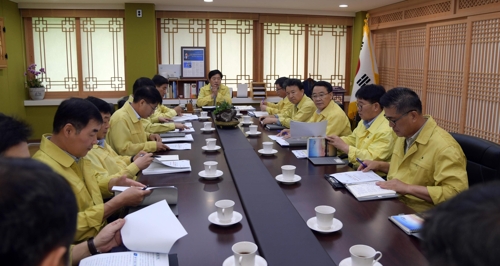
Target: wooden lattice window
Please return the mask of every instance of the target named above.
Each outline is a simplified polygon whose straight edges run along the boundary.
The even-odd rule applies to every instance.
[[[65,98],[73,96],[80,97],[91,95],[102,97],[117,97],[126,95],[125,81],[124,48],[124,25],[123,18],[45,17],[27,17],[25,21],[26,36],[28,49],[28,64],[34,63],[46,69],[46,75],[42,77],[46,92],[46,98]]]

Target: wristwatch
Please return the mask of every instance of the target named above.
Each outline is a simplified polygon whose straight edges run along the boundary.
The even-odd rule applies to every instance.
[[[94,238],[92,237],[87,240],[87,242],[88,248],[91,255],[94,255],[102,253],[98,251],[94,244]]]

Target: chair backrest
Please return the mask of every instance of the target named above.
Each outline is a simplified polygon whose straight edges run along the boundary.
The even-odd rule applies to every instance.
[[[456,133],[450,133],[460,145],[467,159],[467,172],[470,187],[476,184],[496,180],[500,180],[500,145],[480,138]]]

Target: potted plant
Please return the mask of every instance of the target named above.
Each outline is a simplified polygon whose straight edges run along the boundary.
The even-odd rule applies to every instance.
[[[236,117],[236,112],[232,107],[232,105],[225,101],[224,101],[218,106],[217,106],[213,113],[215,116],[215,124],[220,127],[233,127],[239,124],[239,122],[237,118]]]
[[[38,76],[46,73],[45,68],[40,68],[37,72],[36,68],[37,64],[31,64],[27,69],[27,70],[24,74],[26,77],[26,85],[29,90],[29,93],[32,100],[41,100],[44,98],[45,94],[45,88],[42,84],[42,78]]]

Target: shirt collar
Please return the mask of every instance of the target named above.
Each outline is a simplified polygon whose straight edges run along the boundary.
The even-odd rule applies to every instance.
[[[100,139],[102,140],[98,140],[97,145],[101,146],[103,149],[105,146],[105,139]]]
[[[130,106],[131,104],[132,109],[134,112],[138,120],[142,119],[141,118],[140,116],[132,106],[132,103],[129,102]]]
[[[426,120],[419,130],[412,136],[408,138],[405,139],[406,143],[406,152],[410,147],[415,141],[420,133],[423,129],[427,121],[428,120]]]
[[[75,156],[74,156],[66,151],[61,149],[63,151],[68,155],[77,163],[78,163],[81,158],[79,158]],[[47,139],[50,140],[51,138],[51,136],[47,136]]]
[[[368,129],[373,123],[376,119],[377,119],[378,115],[371,120],[372,121],[367,121],[363,120],[363,123],[366,129]]]

